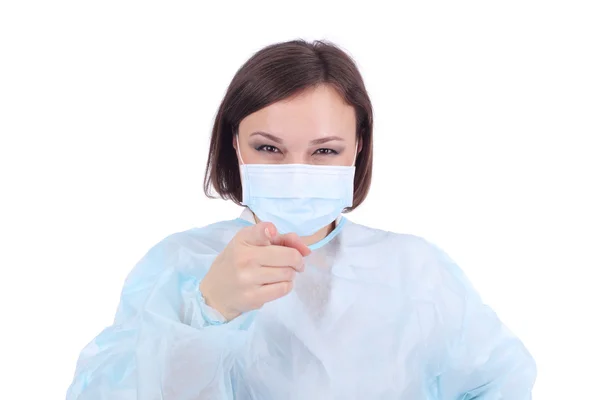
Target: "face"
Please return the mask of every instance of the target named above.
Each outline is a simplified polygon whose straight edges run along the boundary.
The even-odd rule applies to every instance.
[[[248,116],[241,121],[239,128],[239,154],[241,154],[240,164],[304,164],[353,166],[357,144],[356,127],[356,118],[354,108],[346,103],[333,87],[322,85],[313,89],[309,89],[294,97],[270,105]],[[233,144],[237,151],[238,142],[234,136]]]

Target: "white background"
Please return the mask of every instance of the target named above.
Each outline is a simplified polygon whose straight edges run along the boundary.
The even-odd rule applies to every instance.
[[[1,398],[64,399],[80,349],[112,321],[123,281],[134,264],[151,246],[170,233],[238,216],[237,206],[203,197],[202,182],[210,129],[217,107],[233,74],[254,51],[274,42],[296,38],[333,40],[357,59],[375,108],[375,173],[369,200],[349,218],[369,226],[421,235],[443,247],[464,269],[486,301],[530,349],[540,369],[534,397],[540,399],[592,398],[596,395],[600,353],[598,274],[599,254],[600,14],[592,1],[417,2],[385,8],[376,3],[286,2],[209,3],[199,2],[48,2],[6,1],[0,5],[0,196]]]

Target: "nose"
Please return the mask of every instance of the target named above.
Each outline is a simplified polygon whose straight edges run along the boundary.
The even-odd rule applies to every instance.
[[[284,162],[284,163],[293,164],[308,164],[310,160],[308,159],[306,154],[303,152],[289,152],[286,156]]]

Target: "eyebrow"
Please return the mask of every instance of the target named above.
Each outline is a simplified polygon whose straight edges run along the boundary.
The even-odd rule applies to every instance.
[[[332,141],[343,141],[344,139],[338,136],[329,136],[313,140],[309,143],[312,145],[320,145]],[[251,133],[250,137],[255,136],[262,136],[275,142],[280,144],[284,142],[282,139],[272,134],[260,131]]]
[[[250,136],[250,137],[257,136],[262,136],[275,142],[280,144],[284,141],[280,138],[276,136],[269,133],[258,131],[257,132],[253,132]]]

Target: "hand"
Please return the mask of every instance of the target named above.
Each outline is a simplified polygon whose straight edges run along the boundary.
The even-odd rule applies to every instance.
[[[311,251],[300,239],[297,234],[278,235],[276,228],[272,223],[262,222],[253,226],[244,228],[237,233],[224,250],[215,260],[200,285],[200,289],[208,305],[220,312],[228,320],[233,319],[245,312],[262,307],[266,303],[287,295],[293,289],[293,283],[296,273],[304,271],[304,259]]]

